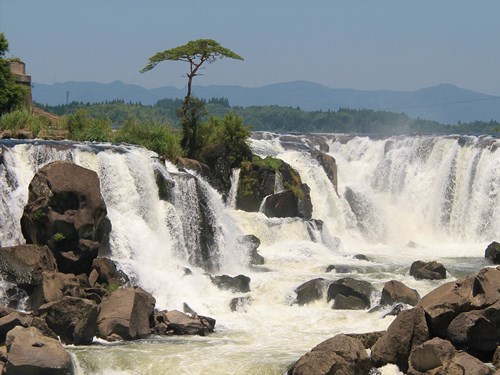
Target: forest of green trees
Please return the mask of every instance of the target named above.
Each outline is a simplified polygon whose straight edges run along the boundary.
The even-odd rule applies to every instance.
[[[212,98],[208,100],[202,99],[207,109],[207,116],[222,116],[231,111],[243,118],[246,124],[251,125],[253,130],[281,132],[318,132],[349,133],[371,135],[430,134],[500,134],[500,123],[492,120],[488,122],[478,121],[453,125],[443,124],[435,121],[411,118],[407,114],[384,111],[360,110],[341,108],[336,111],[304,111],[299,108],[295,108],[279,106],[254,106],[246,107],[230,106],[228,98]],[[106,118],[110,120],[114,128],[119,128],[129,120],[169,124],[178,127],[178,119],[176,111],[182,103],[182,99],[161,99],[154,105],[143,105],[139,103],[126,103],[121,100],[93,104],[77,102],[73,102],[66,105],[50,106],[40,104],[36,105],[49,112],[59,115],[65,115],[73,113],[78,109],[85,109],[92,118]]]

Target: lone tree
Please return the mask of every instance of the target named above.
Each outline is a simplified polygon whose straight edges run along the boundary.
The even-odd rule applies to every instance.
[[[183,134],[181,142],[182,148],[186,150],[188,157],[192,157],[196,151],[197,146],[196,141],[196,135],[199,119],[203,115],[202,103],[191,95],[192,91],[192,81],[195,76],[200,75],[199,71],[204,63],[210,64],[219,59],[228,58],[243,60],[243,58],[234,52],[222,46],[217,42],[211,39],[199,39],[177,47],[157,53],[149,58],[149,62],[141,71],[141,73],[147,72],[163,61],[181,61],[189,63],[189,72],[185,74],[188,76],[187,93],[181,106],[178,113],[182,127]]]

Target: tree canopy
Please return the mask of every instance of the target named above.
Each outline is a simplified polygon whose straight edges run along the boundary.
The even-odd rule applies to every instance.
[[[25,89],[20,85],[15,83],[15,78],[10,69],[8,61],[5,57],[5,55],[9,50],[8,42],[4,34],[5,33],[0,33],[0,115],[11,111],[23,105],[25,94]]]
[[[212,63],[218,59],[229,58],[240,60],[244,60],[242,57],[229,49],[222,46],[217,42],[211,39],[197,39],[199,40],[190,41],[183,45],[157,53],[149,58],[149,63],[140,71],[143,73],[152,69],[158,65],[161,61],[179,61],[188,62],[190,65],[190,70],[187,74],[188,80],[188,91],[186,97],[191,97],[191,87],[192,79],[197,75],[199,70],[205,62]]]

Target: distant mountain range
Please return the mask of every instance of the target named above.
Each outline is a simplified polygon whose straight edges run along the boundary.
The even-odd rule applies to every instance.
[[[255,88],[236,86],[195,86],[193,90],[195,95],[202,98],[223,97],[228,98],[231,106],[274,105],[298,107],[304,110],[336,110],[340,108],[384,110],[395,112],[403,112],[412,117],[434,120],[444,123],[471,122],[477,120],[488,121],[493,120],[500,121],[500,97],[480,93],[460,88],[450,84],[443,84],[410,92],[389,90],[366,91],[351,89],[337,89],[306,81],[296,81],[292,82],[273,84]],[[34,83],[33,99],[41,104],[56,105],[65,104],[67,93],[69,101],[79,101],[93,103],[121,99],[127,102],[140,102],[144,104],[153,104],[161,98],[183,98],[186,92],[185,88],[181,89],[169,86],[149,89],[136,85],[116,81],[108,84],[89,82],[72,82],[49,84]]]

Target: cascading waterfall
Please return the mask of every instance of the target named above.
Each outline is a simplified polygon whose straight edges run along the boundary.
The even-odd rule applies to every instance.
[[[71,160],[98,173],[112,228],[110,257],[139,285],[154,295],[159,308],[182,309],[184,301],[197,312],[217,318],[216,332],[206,337],[166,337],[128,343],[70,347],[78,363],[78,375],[181,374],[283,374],[291,363],[320,342],[340,332],[366,332],[386,329],[394,318],[364,311],[333,310],[325,299],[302,307],[294,304],[294,289],[306,281],[319,277],[329,280],[352,277],[371,282],[378,291],[372,299],[376,302],[383,284],[391,279],[400,280],[423,295],[438,285],[436,281],[416,280],[408,275],[409,264],[416,259],[444,261],[451,278],[474,272],[484,265],[484,244],[500,238],[500,140],[488,137],[395,137],[384,139],[336,135],[323,137],[338,165],[338,194],[319,162],[311,154],[311,138],[288,135],[282,143],[278,134],[264,133],[256,135],[250,146],[258,155],[279,157],[296,169],[310,188],[314,220],[307,221],[297,218],[268,218],[262,213],[236,212],[230,202],[224,204],[219,194],[203,179],[159,161],[155,154],[139,147],[102,144],[76,144],[69,142],[3,141],[0,168],[0,246],[9,246],[24,242],[19,225],[31,179],[39,168],[54,160]],[[251,277],[251,291],[242,295],[216,289],[205,272],[233,274],[242,273]],[[238,240],[242,234],[254,234],[262,241],[258,252],[266,258],[263,266],[248,267],[247,250]],[[230,312],[229,303],[233,297],[250,297],[249,304],[237,312]],[[236,196],[238,171],[233,174],[232,198]],[[381,370],[384,375],[400,373],[393,367],[387,366]],[[356,253],[368,254],[369,261],[354,259]],[[10,287],[0,281],[0,294]],[[275,191],[283,189],[278,178]],[[326,271],[328,265],[335,265],[335,271]],[[411,240],[415,246],[406,246]]]

